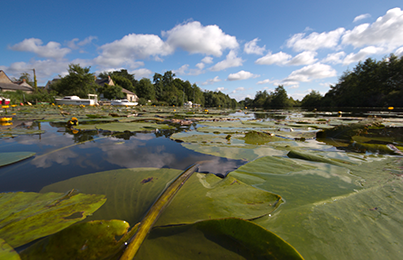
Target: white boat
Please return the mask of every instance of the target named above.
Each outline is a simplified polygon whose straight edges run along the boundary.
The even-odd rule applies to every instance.
[[[76,96],[65,96],[64,98],[60,99],[55,99],[56,104],[61,105],[87,105],[91,106],[98,105],[97,96],[96,94],[88,94],[88,99],[81,99],[80,97]]]
[[[131,102],[126,99],[121,99],[123,100],[113,100],[111,101],[111,105],[118,106],[135,106],[139,103],[137,102]]]

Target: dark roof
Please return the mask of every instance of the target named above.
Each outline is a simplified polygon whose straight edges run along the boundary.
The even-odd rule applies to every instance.
[[[33,89],[29,87],[16,84],[12,83],[1,83],[0,81],[0,89],[3,90],[16,90],[29,91],[33,91]]]
[[[109,81],[107,77],[106,79],[97,79],[96,78],[95,83],[102,86],[106,83],[107,85]]]

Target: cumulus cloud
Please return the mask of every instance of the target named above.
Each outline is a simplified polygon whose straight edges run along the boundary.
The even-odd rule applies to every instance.
[[[245,91],[245,88],[243,87],[239,87],[237,88],[231,92],[233,94],[239,92]]]
[[[167,38],[166,43],[172,48],[181,48],[191,53],[198,53],[216,56],[221,56],[225,49],[234,49],[239,46],[235,36],[226,35],[217,25],[202,26],[200,22],[195,21],[175,26],[174,28],[166,32],[162,32],[162,36]]]
[[[187,64],[186,64],[182,66],[178,69],[173,71],[175,74],[181,75],[185,75],[187,70],[189,69],[189,65]]]
[[[395,55],[401,57],[399,56],[403,56],[403,47],[400,48],[395,51]]]
[[[367,23],[356,26],[353,30],[346,31],[342,38],[342,43],[347,45],[351,45],[355,47],[360,47],[368,45],[371,46],[386,46],[390,50],[401,46],[403,41],[403,11],[399,8],[394,8],[387,11],[385,15],[378,18],[374,23],[370,24]]]
[[[340,51],[342,52],[332,53],[328,54],[322,61],[323,63],[327,63],[338,64],[343,62],[343,60],[342,60],[346,55],[347,54],[343,51]]]
[[[333,31],[320,33],[314,32],[305,37],[305,33],[299,33],[294,35],[289,39],[287,41],[286,46],[296,51],[315,51],[322,48],[335,48],[338,44],[340,38],[346,29],[343,28],[339,28]]]
[[[201,62],[199,63],[197,63],[196,66],[198,68],[201,70],[205,67],[205,64]]]
[[[221,92],[225,90],[225,88],[223,87],[218,87],[216,90],[216,91]]]
[[[142,78],[147,78],[151,76],[152,75],[152,71],[148,69],[144,68],[139,68],[141,69],[134,70],[130,73],[134,74],[137,79]]]
[[[265,50],[265,46],[261,47],[257,46],[257,42],[260,40],[257,38],[255,38],[255,39],[251,41],[246,43],[244,46],[244,52],[248,54],[254,54],[263,55],[263,54]]]
[[[315,79],[333,77],[337,74],[335,69],[328,65],[320,63],[314,63],[316,64],[309,65],[302,68],[298,70],[292,72],[288,77],[283,80],[283,82],[309,82]]]
[[[136,68],[144,64],[135,60],[139,59],[145,59],[153,56],[157,60],[159,60],[159,56],[163,56],[171,54],[174,50],[168,45],[161,40],[161,38],[156,35],[146,34],[130,34],[125,36],[121,39],[104,45],[99,48],[102,50],[102,54],[93,60],[101,66],[114,67],[122,65],[127,65],[132,68]]]
[[[315,52],[309,51],[305,51],[297,55],[293,58],[286,64],[291,65],[306,65],[311,64],[317,61],[318,60],[314,57],[318,54]]]
[[[213,58],[208,56],[206,58],[205,56],[202,60],[203,63],[208,64],[213,63]]]
[[[268,79],[264,79],[266,80],[258,81],[256,84],[260,85],[263,84],[268,84],[272,83],[272,81]]]
[[[11,50],[20,51],[32,52],[36,54],[40,57],[57,59],[61,59],[72,50],[65,48],[60,48],[61,44],[56,42],[51,41],[44,45],[43,44],[42,40],[35,38],[28,38],[30,39],[25,39],[21,42],[9,47]]]
[[[211,85],[213,84],[221,81],[218,76],[214,77],[213,79],[209,79],[206,81],[201,83],[201,85]]]
[[[257,75],[247,71],[242,70],[236,73],[232,74],[230,74],[227,79],[227,80],[231,81],[242,80],[246,80],[246,79],[259,77],[261,75]]]
[[[237,56],[236,52],[233,50],[231,50],[226,57],[226,59],[222,61],[219,62],[210,68],[211,71],[220,71],[231,67],[235,67],[242,66],[243,62],[243,60]]]
[[[372,46],[370,46],[362,49],[357,53],[352,53],[348,55],[347,55],[343,61],[343,65],[347,65],[352,63],[355,62],[361,61],[365,59],[370,55],[376,54],[385,53],[385,48]]]
[[[371,15],[367,13],[368,14],[363,14],[356,17],[355,17],[353,22],[356,22],[361,20],[366,19],[370,17],[371,17]]]
[[[266,55],[256,60],[255,63],[261,65],[270,65],[274,64],[281,65],[286,65],[292,57],[292,56],[286,53],[280,51],[280,52],[273,54],[270,52]]]
[[[174,73],[178,75],[193,75],[193,76],[202,74],[204,71],[201,69],[200,68],[196,69],[189,69],[189,65],[187,64],[186,64],[182,66],[177,70],[174,70]],[[199,67],[204,67],[203,63],[200,63],[195,66],[198,66],[199,64]],[[202,64],[203,66],[200,66],[200,64]]]
[[[90,36],[81,41],[79,41],[79,38],[75,38],[72,40],[67,42],[67,46],[72,49],[77,49],[82,46],[89,44],[94,40],[98,38],[95,36]]]

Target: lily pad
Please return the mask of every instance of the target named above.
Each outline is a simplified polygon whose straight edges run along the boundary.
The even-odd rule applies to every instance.
[[[118,254],[122,252],[122,247],[137,230],[137,225],[128,232],[129,225],[126,221],[118,220],[98,220],[75,224],[57,233],[40,240],[21,252],[22,259],[56,259],[65,260],[74,259],[78,260],[80,259],[87,260],[110,259]],[[117,236],[120,239],[116,240]]]
[[[152,131],[158,129],[171,129],[174,127],[164,124],[149,123],[143,122],[115,122],[111,123],[91,124],[75,126],[75,128],[82,130],[98,130],[115,131],[119,132],[128,131],[132,132],[139,131]]]
[[[0,259],[15,260],[19,260],[21,259],[18,253],[9,245],[2,239],[0,237]]]
[[[15,163],[26,159],[31,157],[35,155],[37,153],[31,152],[8,152],[6,153],[0,153],[0,167]]]
[[[135,259],[303,259],[301,255],[289,244],[275,234],[267,230],[260,226],[244,220],[235,218],[217,220],[208,220],[199,222],[189,225],[174,226],[157,228],[152,231],[149,237],[141,248]]]
[[[14,248],[23,245],[36,239],[45,236],[55,233],[75,223],[84,219],[95,211],[104,204],[106,199],[101,195],[74,194],[74,192],[70,192],[66,194],[52,193],[41,194],[32,192],[18,192],[14,193],[0,193],[0,208],[2,209],[0,213],[0,236],[10,245]]]
[[[222,179],[214,175],[197,173],[190,178],[160,218],[156,225],[162,225],[176,223],[190,223],[201,220],[212,218],[239,217],[251,219],[270,213],[281,204],[281,198],[277,195],[251,187],[232,177]],[[121,219],[133,223],[139,222],[155,200],[169,182],[176,178],[182,171],[173,169],[135,168],[110,171],[81,176],[47,186],[40,191],[43,192],[55,191],[59,192],[74,188],[86,193],[92,193],[105,194],[108,200],[103,207],[96,212],[90,219]]]

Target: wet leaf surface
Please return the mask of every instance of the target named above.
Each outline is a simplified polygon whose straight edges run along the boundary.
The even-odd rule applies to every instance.
[[[105,201],[104,196],[100,195],[75,194],[73,191],[65,194],[55,193],[48,193],[42,194],[30,192],[16,192],[14,193],[0,193],[0,208],[2,209],[0,213],[0,236],[10,245],[14,248],[23,245],[36,239],[45,236],[55,233],[75,223],[84,219],[100,207]]]
[[[37,153],[29,152],[8,152],[6,153],[0,153],[0,167],[15,163],[26,159],[31,157],[35,155]]]

